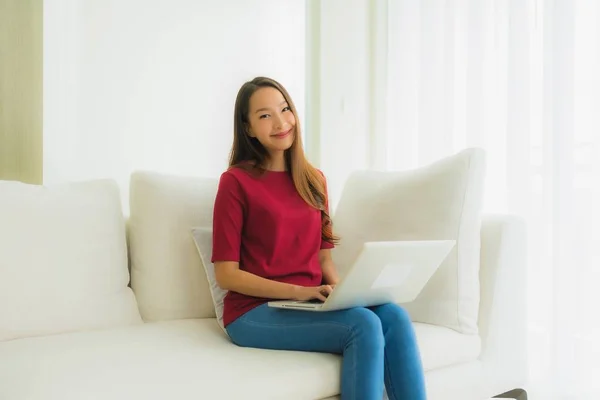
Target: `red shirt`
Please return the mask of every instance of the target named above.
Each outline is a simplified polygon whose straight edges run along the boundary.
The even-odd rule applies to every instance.
[[[322,274],[319,258],[319,249],[332,249],[334,245],[321,239],[321,213],[307,204],[298,193],[288,172],[267,171],[263,176],[254,176],[241,168],[232,168],[221,175],[214,208],[212,262],[221,261],[234,261],[239,262],[240,269],[271,280],[304,286],[319,286],[322,282]],[[269,299],[252,297],[235,292],[229,291],[224,299],[224,310],[223,321],[226,326],[240,316],[254,308],[267,302]]]

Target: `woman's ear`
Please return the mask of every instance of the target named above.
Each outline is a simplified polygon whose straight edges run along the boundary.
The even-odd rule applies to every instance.
[[[250,137],[255,137],[250,128],[250,125],[248,123],[244,123],[244,128],[246,132],[246,134]]]

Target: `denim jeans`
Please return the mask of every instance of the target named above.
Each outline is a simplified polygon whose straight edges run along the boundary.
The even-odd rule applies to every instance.
[[[233,342],[239,346],[268,349],[333,353],[342,355],[341,396],[343,400],[381,400],[383,396],[384,382],[389,400],[426,400],[423,370],[418,347],[412,324],[407,312],[398,305],[390,304],[366,308],[353,308],[339,311],[317,312],[271,308],[264,304],[248,312],[228,325],[226,329]]]

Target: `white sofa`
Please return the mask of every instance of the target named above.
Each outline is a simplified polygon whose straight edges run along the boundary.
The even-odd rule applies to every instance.
[[[0,181],[0,400],[307,399],[338,398],[340,379],[340,358],[334,355],[249,349],[235,346],[217,324],[208,285],[189,231],[193,226],[210,224],[216,181],[137,172],[131,180],[131,215],[127,223],[120,210],[120,198],[114,182],[98,181],[47,188]],[[525,316],[525,228],[521,219],[510,216],[484,216],[481,228],[480,294],[476,334],[464,334],[443,326],[414,322],[426,373],[429,400],[483,400],[524,386],[526,378]],[[130,272],[134,291],[128,286]],[[129,272],[127,255],[133,269]]]

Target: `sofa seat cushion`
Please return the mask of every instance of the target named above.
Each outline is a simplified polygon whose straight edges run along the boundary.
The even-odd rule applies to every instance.
[[[423,363],[425,371],[432,370],[475,360],[479,357],[481,350],[481,341],[479,335],[463,334],[449,328],[434,325],[419,323],[414,323],[415,330],[421,353]]]
[[[0,399],[23,400],[64,400],[179,399],[321,399],[339,394],[341,357],[327,354],[276,351],[242,348],[232,344],[213,318],[188,320],[165,321],[101,331],[92,331],[16,340],[0,343],[0,359],[8,362],[0,363]],[[478,337],[460,334],[447,328],[416,323],[415,327],[422,352],[425,369],[429,370],[477,358],[479,346]]]
[[[272,399],[313,399],[329,397],[338,393],[340,364],[340,357],[324,354],[271,351],[238,347],[230,342],[215,319],[203,319],[166,321],[116,329],[16,340],[0,344],[0,399],[23,400],[105,400],[138,399],[151,400],[244,399],[249,398]]]

